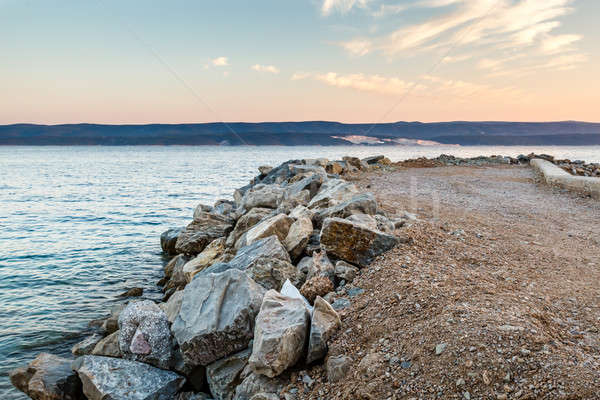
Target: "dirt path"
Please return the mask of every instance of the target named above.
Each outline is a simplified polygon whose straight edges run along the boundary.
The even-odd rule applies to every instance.
[[[327,384],[324,367],[317,366],[307,372],[316,380],[310,390],[299,390],[301,398],[442,399],[535,399],[539,398],[586,399],[600,398],[600,202],[535,184],[532,170],[527,167],[504,166],[500,167],[448,167],[399,169],[395,171],[365,173],[356,181],[362,188],[373,192],[389,214],[413,208],[420,220],[405,231],[413,242],[398,247],[377,260],[355,280],[354,284],[366,291],[353,299],[352,306],[342,311],[343,328],[330,347],[330,356],[345,354],[352,358],[350,371],[342,383]]]

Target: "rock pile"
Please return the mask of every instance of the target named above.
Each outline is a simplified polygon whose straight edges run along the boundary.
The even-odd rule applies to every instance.
[[[277,399],[293,371],[326,358],[328,342],[342,325],[336,310],[348,305],[329,303],[334,291],[351,282],[367,264],[399,243],[394,230],[404,225],[406,218],[391,218],[379,208],[373,194],[360,192],[356,186],[343,178],[345,173],[382,167],[391,163],[384,156],[364,158],[346,157],[335,162],[325,159],[292,160],[275,167],[261,166],[257,177],[234,193],[233,200],[219,200],[212,206],[198,205],[188,226],[170,229],[162,234],[160,240],[164,253],[172,257],[165,268],[165,277],[159,282],[166,294],[161,304],[146,300],[132,300],[125,306],[115,307],[107,320],[96,322],[102,331],[73,347],[74,361],[43,353],[27,367],[16,370],[10,375],[14,385],[34,399]]]
[[[546,160],[553,163],[572,175],[591,177],[600,177],[600,163],[587,163],[581,160],[576,160],[572,161],[568,159],[556,159],[554,156],[545,154],[536,154],[532,153],[526,156],[519,156],[528,161],[534,158],[538,158]]]

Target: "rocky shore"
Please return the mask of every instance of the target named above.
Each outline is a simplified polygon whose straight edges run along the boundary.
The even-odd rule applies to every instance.
[[[229,399],[293,399],[297,390],[289,383],[292,375],[310,379],[302,372],[307,366],[322,363],[326,356],[328,339],[342,326],[338,313],[351,303],[346,299],[335,299],[335,293],[357,294],[362,290],[352,286],[352,281],[376,258],[404,240],[400,231],[413,217],[408,214],[391,215],[380,208],[373,194],[359,189],[344,177],[355,172],[385,168],[392,163],[382,155],[363,159],[349,157],[336,161],[321,159],[292,160],[275,167],[259,167],[260,174],[247,185],[236,190],[232,200],[219,200],[212,206],[201,204],[196,207],[191,224],[167,230],[160,237],[162,250],[172,258],[165,267],[165,276],[159,283],[165,294],[162,302],[157,304],[148,300],[132,300],[114,307],[107,319],[91,322],[99,331],[73,347],[74,361],[43,352],[26,367],[13,370],[9,376],[13,385],[34,399]],[[340,379],[344,372],[344,360],[329,359],[331,373]],[[127,297],[141,296],[144,288],[133,288],[120,296]]]

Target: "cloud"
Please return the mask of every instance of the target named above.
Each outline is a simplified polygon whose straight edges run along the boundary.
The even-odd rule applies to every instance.
[[[256,64],[251,67],[251,68],[256,71],[261,72],[266,72],[270,73],[277,74],[281,71],[278,68],[272,65],[264,65]]]
[[[572,34],[562,34],[564,35],[552,36],[548,37],[542,41],[541,47],[543,52],[547,54],[554,54],[565,50],[565,48],[569,48],[571,44],[584,38],[580,35]]]
[[[345,42],[341,44],[344,49],[354,56],[363,56],[370,52],[372,44],[369,40],[361,39],[356,39],[351,41]]]
[[[225,66],[229,66],[228,59],[227,57],[219,57],[211,60],[212,65],[218,67]]]
[[[400,95],[406,93],[413,84],[395,77],[389,78],[378,75],[366,75],[361,73],[355,74],[349,74],[341,75],[334,72],[330,72],[325,74],[316,74],[313,78],[328,85],[340,88],[348,88],[360,91],[384,94]]]
[[[291,76],[291,80],[295,81],[297,80],[301,80],[309,78],[311,75],[310,73],[304,72],[296,72]]]
[[[364,8],[370,0],[323,0],[321,8],[321,13],[325,16],[329,15],[335,11],[339,12],[343,14],[349,12],[352,8],[357,7]]]

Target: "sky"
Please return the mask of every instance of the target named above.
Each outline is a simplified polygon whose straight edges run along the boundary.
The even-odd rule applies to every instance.
[[[567,120],[600,121],[600,0],[268,0],[239,1],[155,0],[0,0],[0,124],[21,123],[182,123],[224,121],[282,121],[325,120],[347,122],[439,121],[470,120],[550,121]]]

